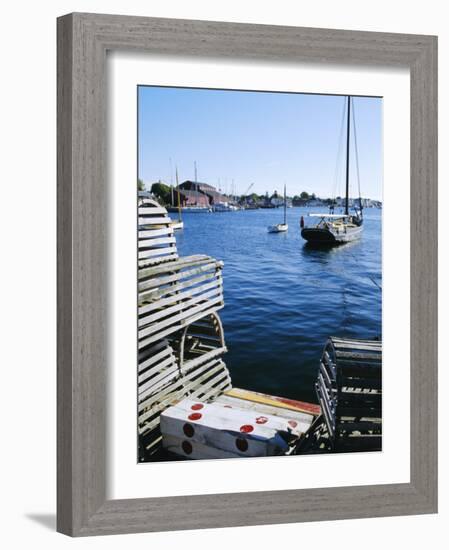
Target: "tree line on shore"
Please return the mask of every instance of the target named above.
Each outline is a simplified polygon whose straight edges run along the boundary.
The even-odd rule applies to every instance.
[[[166,206],[171,204],[172,198],[172,190],[170,186],[161,182],[152,184],[150,191],[158,200],[162,204]],[[275,191],[270,197],[267,191],[267,193],[261,195],[256,193],[252,193],[246,196],[240,195],[229,197],[232,200],[239,203],[246,202],[258,203],[265,200],[279,197],[278,193]],[[287,196],[287,199],[295,203],[306,202],[310,200],[318,200],[314,192],[310,194],[306,191],[302,191],[299,195]],[[140,179],[138,179],[138,191],[145,191],[146,189],[144,182]],[[325,199],[318,199],[323,202],[331,204],[335,200],[330,198]],[[337,197],[338,200],[341,197]]]

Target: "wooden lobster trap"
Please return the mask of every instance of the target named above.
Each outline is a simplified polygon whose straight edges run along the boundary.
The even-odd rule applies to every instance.
[[[350,451],[381,450],[382,426],[382,341],[368,340],[345,339],[332,337],[327,343],[322,354],[317,381],[315,387],[325,423],[331,449],[340,452]]]
[[[320,413],[319,406],[265,395],[232,387],[231,377],[223,359],[226,348],[223,329],[218,313],[223,306],[222,262],[205,255],[178,257],[172,222],[165,209],[152,199],[142,199],[139,205],[138,276],[138,416],[139,456],[141,461],[152,459],[165,450],[183,458],[198,458],[236,456],[257,456],[292,452],[297,441]],[[197,425],[190,425],[195,437],[185,433],[180,429],[185,403],[204,404],[204,419]],[[253,427],[250,432],[240,433],[240,425]],[[165,427],[161,433],[161,414]],[[267,426],[262,426],[261,418],[266,419]]]

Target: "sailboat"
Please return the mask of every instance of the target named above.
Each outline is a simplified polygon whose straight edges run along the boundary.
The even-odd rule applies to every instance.
[[[268,231],[269,233],[273,233],[286,232],[288,229],[288,225],[286,222],[286,210],[287,206],[286,193],[286,187],[284,184],[284,219],[283,223],[268,226]]]
[[[181,209],[181,204],[179,188],[178,173],[177,166],[176,168],[176,174],[177,194],[178,216],[178,220],[176,221],[172,221],[171,226],[174,230],[178,230],[183,229],[184,225],[182,220]]]
[[[362,201],[359,188],[359,209],[355,208],[354,214],[349,214],[349,178],[350,156],[350,126],[351,108],[352,100],[351,96],[347,96],[347,120],[346,143],[346,185],[344,214],[333,214],[334,209],[331,205],[331,213],[317,214],[309,214],[309,217],[319,218],[318,222],[311,226],[303,226],[303,219],[301,219],[301,235],[308,243],[333,246],[356,240],[361,237],[363,229],[363,222]],[[354,139],[355,137],[355,118],[354,121]],[[357,143],[355,139],[355,144],[357,149]]]

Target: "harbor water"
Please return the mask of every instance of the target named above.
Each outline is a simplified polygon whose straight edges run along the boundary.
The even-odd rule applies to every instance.
[[[206,254],[224,261],[223,273],[225,306],[219,313],[223,323],[228,351],[224,359],[231,373],[234,386],[290,398],[317,402],[314,386],[322,350],[329,336],[350,337],[366,339],[381,338],[382,295],[381,262],[381,210],[373,208],[364,210],[364,232],[359,241],[327,249],[311,249],[301,237],[299,221],[302,214],[308,224],[317,218],[307,218],[309,213],[326,211],[325,209],[293,208],[287,210],[288,233],[267,233],[267,225],[283,222],[283,209],[265,209],[218,213],[184,214],[184,230],[176,232],[179,255]]]

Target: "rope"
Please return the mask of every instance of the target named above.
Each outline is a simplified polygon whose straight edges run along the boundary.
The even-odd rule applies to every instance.
[[[342,165],[341,159],[342,153],[342,146],[343,138],[344,126],[346,111],[346,102],[344,97],[342,113],[340,129],[338,149],[336,161],[335,171],[334,184],[332,192],[332,198],[335,199],[337,195],[337,187],[340,182]]]
[[[360,208],[361,206],[361,192],[360,181],[359,160],[358,153],[357,136],[356,129],[355,116],[354,101],[352,100],[353,109],[352,110],[352,114],[354,134],[355,153],[356,161],[357,178],[358,184],[358,192],[360,200]]]

